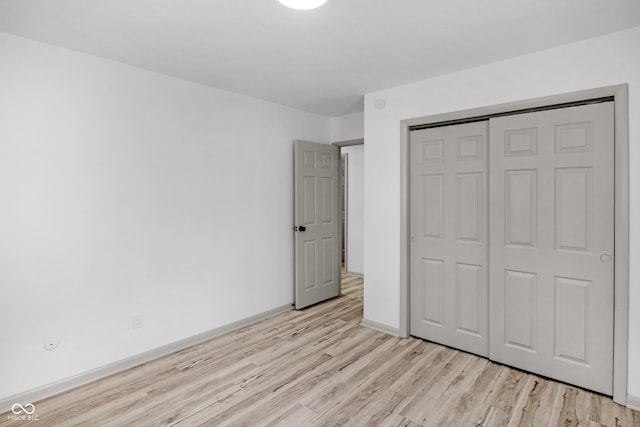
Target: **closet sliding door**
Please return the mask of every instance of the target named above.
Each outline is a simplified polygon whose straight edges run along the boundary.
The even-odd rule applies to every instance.
[[[491,189],[490,282],[490,356],[493,360],[603,393],[611,396],[613,375],[614,237],[614,139],[613,102],[596,104],[490,119],[490,185]]]
[[[412,131],[410,139],[410,329],[412,335],[485,356],[502,363],[610,395],[613,381],[614,250],[614,139],[613,102],[600,103],[492,118],[488,121]]]
[[[488,254],[487,135],[487,121],[414,131],[411,135],[411,244],[411,333],[423,338],[480,355],[488,357],[488,325],[487,258]]]

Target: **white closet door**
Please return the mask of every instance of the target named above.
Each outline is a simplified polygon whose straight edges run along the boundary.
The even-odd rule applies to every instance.
[[[411,166],[410,194],[411,266],[410,288],[411,310],[410,328],[412,335],[488,357],[487,262],[488,246],[487,223],[487,122],[481,122],[413,131],[410,138]]]
[[[500,362],[606,394],[612,395],[613,361],[614,219],[614,123],[613,102],[603,103],[490,119],[490,263],[490,358]]]

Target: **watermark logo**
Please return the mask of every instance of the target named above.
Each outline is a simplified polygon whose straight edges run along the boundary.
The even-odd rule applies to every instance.
[[[35,407],[33,404],[29,403],[23,406],[17,403],[13,405],[11,410],[14,414],[19,415],[23,413],[23,412],[28,415],[32,415],[35,411]]]
[[[36,409],[34,404],[28,403],[24,405],[18,403],[14,403],[11,408],[12,415],[8,415],[8,420],[17,421],[15,420],[26,421],[37,421],[39,417],[35,413]]]

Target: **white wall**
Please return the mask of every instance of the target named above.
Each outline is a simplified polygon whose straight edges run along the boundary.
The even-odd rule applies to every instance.
[[[640,255],[640,27],[444,76],[365,95],[365,136],[367,148],[365,163],[365,239],[367,243],[365,262],[364,316],[366,320],[377,322],[393,328],[399,328],[400,158],[400,120],[551,95],[623,83],[629,83],[630,159],[630,236],[631,244],[629,352],[629,374],[628,393],[640,397],[640,265],[636,261]],[[378,98],[386,99],[386,107],[381,110],[374,108],[373,103]]]
[[[330,119],[172,78],[117,63],[0,33],[0,274],[2,307],[0,314],[0,399],[5,398],[293,302],[293,269],[292,140],[297,139],[330,142]],[[47,336],[59,339],[59,348],[49,353],[42,348]],[[132,331],[132,315],[143,313],[143,328]]]
[[[356,113],[335,117],[331,119],[331,142],[337,142],[364,138],[364,112],[360,113]]]
[[[347,272],[362,275],[364,271],[364,149],[365,145],[357,145],[341,148],[341,154],[348,154],[348,172],[347,191],[348,199],[347,203],[348,207],[347,227]]]

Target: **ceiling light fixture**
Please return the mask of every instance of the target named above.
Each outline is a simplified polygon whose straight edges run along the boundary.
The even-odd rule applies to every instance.
[[[287,7],[298,10],[308,10],[317,8],[323,5],[327,0],[278,0],[281,4]]]

